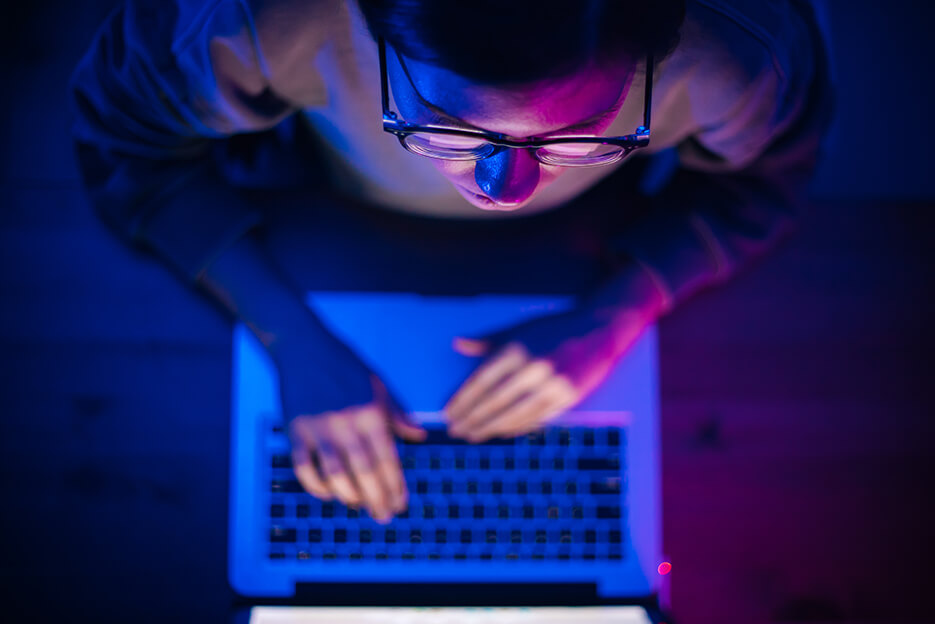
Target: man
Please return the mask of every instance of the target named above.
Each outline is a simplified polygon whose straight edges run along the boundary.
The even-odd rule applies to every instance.
[[[263,204],[242,194],[218,173],[218,150],[246,133],[277,132],[298,121],[319,148],[299,169],[325,171],[340,211],[342,201],[421,217],[501,221],[581,207],[583,193],[643,154],[675,154],[680,168],[646,214],[607,236],[605,249],[618,263],[613,276],[583,295],[574,309],[484,337],[462,337],[454,343],[459,352],[484,359],[446,405],[450,434],[474,442],[531,431],[588,395],[648,324],[698,290],[725,279],[772,245],[796,218],[830,108],[824,54],[809,3],[750,0],[563,1],[311,0],[176,0],[172,2],[130,1],[111,16],[75,73],[78,154],[90,192],[101,215],[118,233],[151,251],[246,323],[266,346],[278,368],[297,478],[311,494],[366,508],[382,522],[405,507],[406,491],[392,435],[416,441],[424,435],[365,364],[323,326],[257,243],[255,234],[264,217]],[[637,191],[602,198],[607,206],[625,213]],[[328,202],[310,189],[309,202]]]

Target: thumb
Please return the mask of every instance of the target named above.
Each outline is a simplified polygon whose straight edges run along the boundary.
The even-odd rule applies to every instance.
[[[399,402],[389,391],[379,378],[373,376],[374,391],[379,401],[386,407],[390,428],[394,435],[411,442],[422,442],[428,434],[422,427],[415,423]]]
[[[469,357],[479,357],[487,354],[491,350],[492,344],[492,340],[484,339],[461,337],[454,337],[452,344],[452,348],[460,354]]]
[[[400,409],[390,407],[390,425],[391,429],[395,435],[409,442],[420,442],[424,441],[427,435],[426,430],[414,422],[408,414]]]

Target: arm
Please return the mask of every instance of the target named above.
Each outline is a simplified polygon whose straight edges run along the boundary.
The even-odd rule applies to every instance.
[[[771,249],[794,225],[805,203],[807,186],[817,156],[820,140],[830,118],[831,96],[822,53],[817,47],[812,58],[816,71],[804,71],[805,84],[782,81],[769,64],[733,107],[711,106],[725,116],[720,123],[705,124],[678,149],[682,167],[643,218],[609,242],[607,253],[617,267],[610,278],[582,298],[571,312],[540,318],[477,340],[457,340],[454,347],[465,356],[489,356],[446,405],[452,434],[477,442],[493,437],[517,435],[532,430],[580,401],[597,386],[648,324],[698,291],[726,280],[755,258]],[[719,92],[702,77],[697,91],[703,98]]]
[[[406,494],[391,432],[417,439],[420,431],[407,425],[397,404],[355,354],[332,335],[304,304],[303,297],[282,278],[249,233],[261,220],[261,211],[223,181],[212,168],[210,154],[218,140],[234,134],[267,130],[293,112],[294,107],[276,94],[265,71],[249,11],[239,0],[157,2],[130,1],[110,16],[72,78],[77,112],[75,131],[79,161],[92,201],[100,215],[122,238],[153,253],[249,327],[269,351],[279,371],[284,415],[289,421],[296,475],[308,491],[323,498],[336,497],[350,505],[367,505],[375,518],[383,520],[404,507]]]
[[[651,200],[652,208],[643,219],[609,242],[609,256],[617,260],[618,273],[588,298],[585,305],[628,307],[639,304],[632,295],[632,284],[651,279],[664,302],[656,315],[672,309],[698,291],[727,280],[769,250],[794,229],[807,203],[807,190],[819,153],[821,140],[829,124],[833,108],[833,96],[824,47],[814,22],[804,18],[799,24],[800,39],[786,44],[798,48],[799,66],[788,68],[781,79],[770,63],[767,70],[747,86],[739,105],[728,109],[724,118],[708,125],[677,147],[681,166],[667,186]],[[655,304],[648,300],[646,305],[651,311]]]

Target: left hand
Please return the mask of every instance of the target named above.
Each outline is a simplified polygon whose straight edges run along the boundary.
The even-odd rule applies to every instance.
[[[604,380],[618,359],[636,339],[651,319],[636,310],[617,316],[612,324],[590,308],[581,308],[532,320],[479,339],[456,337],[452,347],[465,356],[486,356],[485,360],[462,385],[445,406],[451,436],[464,438],[471,442],[480,442],[495,437],[517,436],[534,430],[582,400]]]

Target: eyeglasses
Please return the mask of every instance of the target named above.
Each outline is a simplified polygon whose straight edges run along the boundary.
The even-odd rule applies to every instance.
[[[630,135],[614,137],[602,137],[590,135],[566,135],[549,138],[518,140],[509,139],[505,135],[477,130],[415,124],[402,120],[390,109],[389,98],[385,41],[379,37],[378,42],[380,64],[384,131],[396,135],[402,147],[415,154],[444,160],[461,161],[476,161],[491,157],[507,149],[527,149],[543,164],[567,167],[584,167],[608,165],[618,162],[635,150],[649,145],[651,104],[653,77],[653,56],[649,55],[646,61],[646,78],[644,90],[643,124]],[[416,88],[405,64],[397,52],[397,58],[417,98],[428,108],[433,106],[424,100]]]

